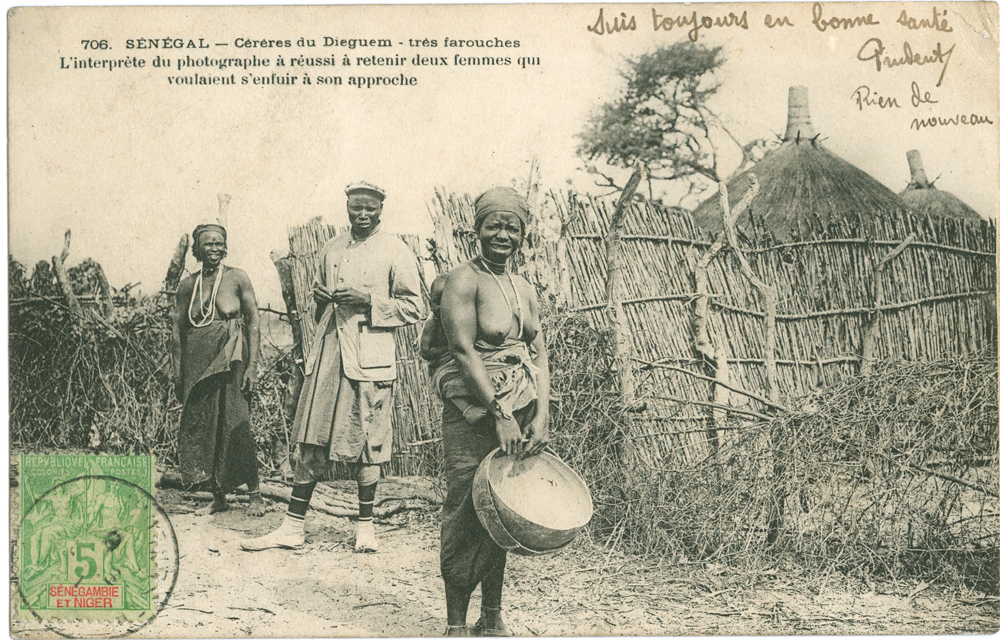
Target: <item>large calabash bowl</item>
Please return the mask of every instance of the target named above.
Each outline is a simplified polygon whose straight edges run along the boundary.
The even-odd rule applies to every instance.
[[[473,483],[473,502],[480,521],[495,542],[504,549],[520,555],[541,555],[554,552],[568,545],[584,526],[588,524],[593,514],[593,505],[590,493],[582,478],[559,458],[546,452],[519,460],[516,456],[506,455],[496,449],[487,456],[478,467]]]

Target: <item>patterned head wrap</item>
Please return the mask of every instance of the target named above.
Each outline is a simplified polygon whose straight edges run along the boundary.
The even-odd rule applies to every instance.
[[[485,192],[477,198],[474,204],[475,210],[475,225],[477,230],[485,218],[492,213],[501,212],[514,214],[520,219],[523,227],[527,225],[528,211],[527,200],[511,187],[494,187]]]
[[[191,235],[194,243],[198,242],[200,235],[206,232],[213,231],[220,233],[222,235],[224,242],[227,241],[227,233],[225,228],[218,224],[211,223],[207,224],[199,224],[194,230]]]

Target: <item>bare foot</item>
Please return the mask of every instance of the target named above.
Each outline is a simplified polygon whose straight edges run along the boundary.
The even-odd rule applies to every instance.
[[[221,512],[229,511],[229,504],[224,495],[221,496],[218,496],[213,499],[212,503],[195,511],[195,514],[201,516],[210,515]]]
[[[252,517],[262,517],[266,512],[267,508],[265,503],[259,493],[251,495],[247,510],[247,514]]]

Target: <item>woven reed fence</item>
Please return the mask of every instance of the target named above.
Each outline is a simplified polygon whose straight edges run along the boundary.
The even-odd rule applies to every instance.
[[[395,334],[398,378],[394,391],[393,432],[393,457],[386,470],[393,475],[418,475],[422,473],[433,473],[438,456],[438,425],[441,413],[440,405],[430,386],[426,368],[419,355],[419,325],[411,325],[397,330]],[[297,325],[296,338],[302,345],[302,353],[310,353],[316,324],[314,316],[315,305],[308,296],[317,268],[319,254],[327,242],[337,234],[337,229],[316,218],[305,225],[289,228],[289,255],[279,258],[272,256],[281,275],[283,292],[293,325]],[[417,256],[421,255],[419,238],[412,235],[399,236]],[[418,258],[418,265],[423,280],[423,261]]]
[[[624,323],[635,387],[633,403],[643,408],[632,422],[637,454],[652,468],[675,463],[691,465],[705,459],[736,424],[732,418],[768,409],[886,360],[921,361],[996,348],[996,231],[994,223],[972,224],[905,214],[879,220],[872,236],[846,226],[830,227],[827,239],[773,245],[762,233],[740,241],[753,273],[776,291],[773,322],[767,322],[764,297],[741,270],[732,250],[712,246],[714,238],[695,226],[687,211],[638,202],[625,210],[618,227]],[[606,240],[611,230],[615,202],[550,192],[530,225],[519,271],[562,312],[581,313],[597,328],[606,328],[608,261]],[[434,256],[440,271],[475,256],[472,199],[438,191],[430,207],[435,226]],[[539,231],[542,226],[560,230],[551,238]]]
[[[829,229],[830,238],[774,245],[762,233],[741,238],[741,246],[755,274],[777,291],[774,319],[769,331],[762,295],[743,274],[732,252],[725,247],[712,254],[713,237],[695,226],[687,211],[637,202],[626,209],[619,223],[622,308],[636,403],[643,408],[630,423],[634,454],[653,469],[672,464],[693,465],[709,456],[729,434],[739,432],[739,416],[752,415],[857,373],[872,363],[889,360],[926,361],[948,355],[974,353],[996,346],[996,235],[993,223],[971,224],[904,214],[879,220],[872,238],[846,226]],[[607,244],[615,203],[610,200],[549,192],[531,222],[517,266],[555,312],[581,314],[596,328],[606,328]],[[388,471],[403,475],[432,471],[439,458],[439,406],[418,353],[418,327],[408,327],[396,333],[399,377],[394,410],[394,456]],[[437,191],[429,206],[435,229],[430,255],[436,273],[444,273],[476,255],[472,197]],[[289,230],[291,290],[285,302],[295,306],[305,353],[310,348],[314,323],[308,295],[319,251],[337,230],[316,220]],[[416,237],[403,236],[416,255],[421,253]]]

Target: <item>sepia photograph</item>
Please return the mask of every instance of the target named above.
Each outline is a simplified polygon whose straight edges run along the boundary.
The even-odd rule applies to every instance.
[[[1000,519],[996,225],[1000,187],[1000,18],[996,2],[926,2],[15,7],[7,13],[8,311],[10,634],[16,638],[270,638],[274,637],[956,635],[1000,632]]]

